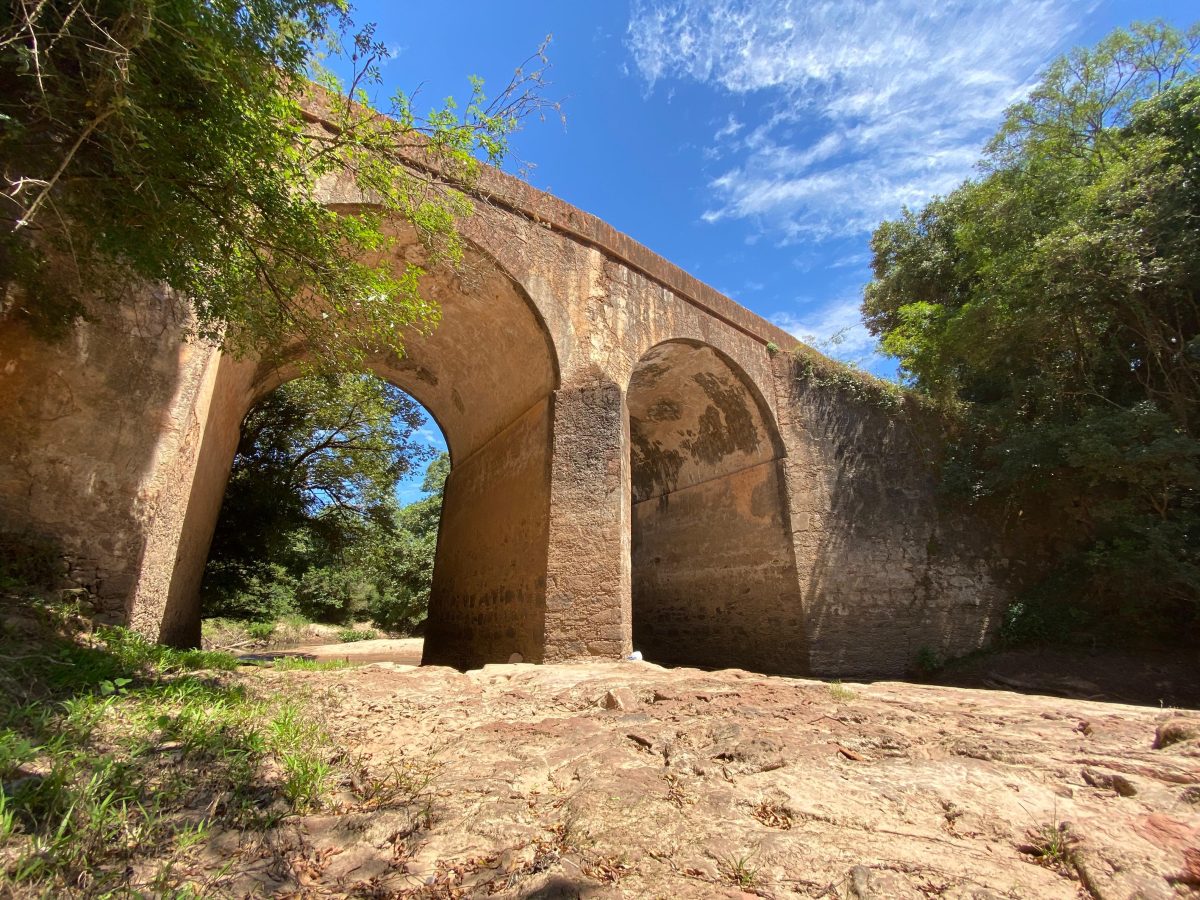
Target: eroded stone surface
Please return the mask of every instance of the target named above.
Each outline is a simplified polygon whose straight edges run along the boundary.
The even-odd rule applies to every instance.
[[[378,890],[380,896],[622,897],[1059,898],[1168,898],[1186,889],[1171,883],[1200,845],[1200,758],[1192,740],[1153,750],[1156,728],[1173,715],[1157,709],[982,691],[888,683],[835,685],[730,671],[665,670],[649,664],[592,663],[554,666],[498,665],[463,674],[447,668],[397,669],[381,666],[327,673],[253,673],[254,685],[310,694],[339,750],[364,758],[374,772],[397,766],[420,782],[412,799],[389,808],[309,816],[261,839],[227,835],[216,843],[221,864],[234,860],[236,874],[221,889],[329,892]],[[1070,858],[1039,863],[1032,852],[1065,823]],[[1089,782],[1084,770],[1116,775],[1138,786],[1132,797]]]

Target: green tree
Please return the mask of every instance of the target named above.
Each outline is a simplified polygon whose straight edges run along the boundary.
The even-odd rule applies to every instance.
[[[232,350],[271,354],[301,336],[318,365],[351,368],[368,349],[401,350],[404,332],[434,327],[438,308],[418,292],[419,266],[394,264],[387,253],[389,219],[411,223],[436,260],[458,261],[464,249],[454,223],[472,209],[465,193],[484,162],[499,162],[520,119],[539,106],[540,66],[519,73],[490,104],[477,78],[461,116],[452,102],[423,120],[400,93],[379,114],[367,104],[386,51],[370,27],[354,32],[345,0],[6,0],[0,35],[0,315],[21,317],[48,332],[60,331],[86,310],[91,297],[129,303],[132,283],[162,284],[191,303],[194,333]],[[321,202],[320,183],[347,175],[373,207],[336,212]],[[333,57],[353,70],[344,86],[316,63]],[[405,155],[420,151],[437,175],[404,166]],[[320,106],[329,125],[314,126],[304,109]]]
[[[1037,543],[1045,559],[1044,576],[1013,610],[1012,633],[1042,634],[1062,628],[1064,610],[1133,633],[1188,635],[1200,619],[1200,148],[1200,79],[1197,74],[1200,27],[1182,33],[1159,22],[1116,32],[1091,50],[1077,50],[1052,65],[1029,98],[1011,108],[983,158],[980,177],[878,228],[872,239],[874,279],[865,291],[864,316],[913,387],[935,398],[962,419],[946,470],[947,483],[975,499],[997,502],[1027,541]]]
[[[371,573],[365,548],[379,542],[377,532],[393,530],[396,514],[394,495],[399,479],[430,453],[411,437],[425,422],[421,408],[403,392],[370,375],[327,375],[302,378],[287,383],[259,403],[246,417],[210,554],[203,591],[208,615],[267,618],[293,608],[317,619],[340,621],[364,607],[381,575]]]

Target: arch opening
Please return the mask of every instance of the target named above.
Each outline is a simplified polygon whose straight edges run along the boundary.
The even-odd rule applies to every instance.
[[[208,620],[206,630],[267,636],[268,625],[287,625],[270,634],[276,641],[321,643],[335,640],[328,629],[303,627],[307,623],[406,637],[423,632],[429,601],[443,488],[450,469],[442,434],[425,409],[410,396],[371,374],[332,377],[308,376],[287,382],[257,403],[242,424],[239,444],[225,492],[200,591],[202,619],[233,619],[234,628]]]
[[[367,369],[424,406],[443,432],[453,466],[445,487],[423,661],[465,667],[506,660],[515,652],[532,661],[540,659],[543,644],[553,395],[558,386],[557,354],[540,314],[522,288],[489,257],[473,248],[459,270],[429,267],[420,288],[441,305],[441,322],[430,333],[407,336],[404,356],[385,352],[368,357]],[[222,357],[216,367],[189,497],[166,521],[160,540],[173,561],[165,603],[140,587],[133,611],[160,619],[159,640],[186,646],[199,641],[199,586],[244,416],[259,400],[302,373],[303,347],[297,347],[290,364],[275,367]],[[393,250],[398,264],[423,262],[421,246],[410,236],[400,235]],[[155,577],[147,578],[144,563],[142,582],[153,588]],[[156,553],[146,558],[161,571]]]
[[[666,665],[745,668],[772,673],[804,672],[807,658],[801,600],[782,471],[782,446],[768,407],[746,375],[731,361],[706,344],[672,340],[649,349],[634,368],[627,393],[630,444],[632,643],[648,660]]]

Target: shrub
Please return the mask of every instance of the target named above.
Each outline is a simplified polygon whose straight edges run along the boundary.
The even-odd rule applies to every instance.
[[[379,592],[368,605],[367,611],[374,625],[386,632],[404,635],[415,634],[428,615],[428,593],[415,595],[404,587],[396,587],[391,590]]]
[[[245,625],[246,634],[252,639],[264,641],[269,640],[276,630],[276,624],[273,622],[250,622]]]
[[[377,639],[379,636],[378,632],[372,629],[359,629],[347,628],[338,631],[338,637],[340,641],[346,643]]]
[[[354,620],[358,614],[366,610],[377,591],[365,573],[355,568],[340,568],[322,566],[308,568],[300,578],[295,597],[295,609],[315,621],[337,624],[346,624]]]
[[[941,653],[932,647],[925,645],[918,650],[914,664],[915,673],[919,676],[927,676],[934,675],[945,667],[946,662]]]
[[[226,578],[216,579],[208,585],[202,604],[205,616],[229,618],[246,621],[261,622],[274,621],[294,611],[297,602],[295,581],[282,565],[268,564],[252,570],[229,571]]]

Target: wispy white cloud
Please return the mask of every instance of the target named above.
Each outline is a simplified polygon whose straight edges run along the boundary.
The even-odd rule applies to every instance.
[[[771,316],[771,321],[800,340],[839,360],[868,368],[883,358],[878,352],[876,338],[867,331],[860,314],[860,299],[856,296],[840,298],[822,306],[804,309],[801,313],[781,313]]]
[[[1012,0],[1008,3],[911,0],[637,0],[626,35],[635,67],[650,88],[682,79],[696,81],[742,98],[745,112],[713,134],[727,167],[709,185],[715,200],[702,216],[708,222],[750,218],[783,243],[861,234],[906,205],[920,205],[933,194],[949,191],[969,175],[983,143],[999,122],[1005,108],[1026,92],[1042,66],[1070,40],[1070,33],[1093,0]]]
[[[840,268],[859,267],[867,265],[871,260],[871,255],[867,252],[851,253],[836,258],[829,264],[830,268]]]
[[[391,63],[407,52],[409,48],[405,45],[395,42],[386,42],[384,49],[384,55],[376,62],[380,69],[386,68]]]
[[[719,142],[724,139],[734,136],[744,128],[744,124],[737,120],[735,116],[730,114],[727,119],[726,123],[714,134],[714,139]]]

